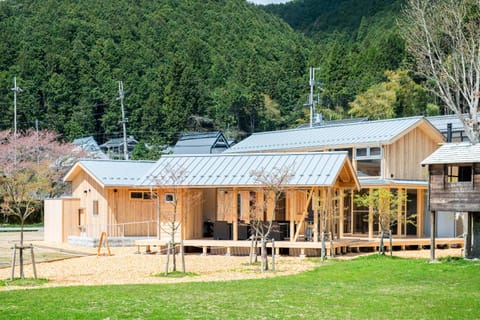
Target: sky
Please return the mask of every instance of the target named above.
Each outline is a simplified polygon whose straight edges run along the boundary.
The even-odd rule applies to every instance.
[[[290,1],[292,0],[246,0],[249,2],[257,4],[263,4],[261,5],[276,3],[276,4],[281,3],[285,3]]]

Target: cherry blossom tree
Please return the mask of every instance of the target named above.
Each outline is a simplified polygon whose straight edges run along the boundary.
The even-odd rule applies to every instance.
[[[0,208],[5,215],[18,217],[21,226],[20,239],[20,245],[22,249],[24,240],[23,229],[26,219],[40,208],[43,199],[61,194],[65,187],[61,179],[80,153],[75,153],[73,145],[60,142],[58,135],[50,131],[31,131],[15,134],[10,131],[0,131],[0,197],[1,201]],[[20,277],[24,279],[23,268],[23,259],[22,250],[20,250]]]

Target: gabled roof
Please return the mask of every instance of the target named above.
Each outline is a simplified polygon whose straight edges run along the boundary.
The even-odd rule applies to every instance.
[[[138,185],[145,187],[158,184],[158,181],[165,181],[165,186],[174,183],[168,182],[169,171],[178,173],[184,169],[184,174],[173,184],[177,186],[209,187],[232,186],[252,186],[257,185],[251,171],[258,170],[270,172],[274,169],[289,168],[293,175],[288,184],[292,186],[333,186],[339,179],[348,186],[358,188],[359,184],[346,152],[309,152],[311,153],[237,154],[193,155],[170,155],[164,156],[143,176]]]
[[[123,147],[123,138],[113,138],[115,139],[111,139],[99,146],[102,148],[107,148],[105,149],[112,148],[118,148]],[[136,141],[132,136],[128,137],[127,138],[127,144],[130,146],[134,145],[138,143],[137,139]]]
[[[82,171],[86,171],[91,176],[103,187],[114,186],[133,186],[137,184],[140,179],[152,166],[156,162],[152,161],[131,161],[109,160],[79,160],[64,177],[64,181],[73,181],[76,175]]]
[[[427,117],[427,120],[432,123],[432,125],[436,127],[440,132],[445,133],[447,132],[447,126],[449,123],[452,124],[452,131],[464,131],[464,127],[462,123],[457,115],[442,115],[438,116],[433,116]]]
[[[180,137],[175,146],[173,150],[173,154],[201,154],[220,153],[229,148],[229,144],[227,140],[224,136],[219,130],[214,132],[198,133],[189,134],[185,134]]]
[[[100,151],[100,148],[98,144],[95,139],[91,136],[87,137],[86,137],[74,139],[72,143],[77,146],[81,148],[86,151]]]
[[[88,154],[88,158],[97,159],[108,159],[107,155],[101,150],[98,144],[95,139],[91,136],[87,137],[74,139],[73,144],[77,146],[76,148],[77,148],[84,151]]]
[[[422,165],[440,164],[471,163],[480,163],[480,144],[472,144],[468,142],[464,142],[460,143],[447,143],[443,145],[428,157],[422,161]]]
[[[225,152],[231,153],[288,150],[301,150],[329,148],[338,148],[356,145],[387,144],[393,143],[397,139],[416,127],[422,125],[430,128],[438,138],[439,141],[444,141],[442,136],[424,117],[410,117],[406,118],[402,118],[372,121],[366,121],[309,128],[286,130],[258,133],[254,134],[240,142]]]

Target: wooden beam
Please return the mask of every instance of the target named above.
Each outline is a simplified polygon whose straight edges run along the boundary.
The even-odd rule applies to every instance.
[[[303,223],[307,214],[308,210],[308,207],[313,195],[314,189],[314,187],[313,186],[309,194],[308,195],[308,190],[307,192],[308,196],[305,205],[302,216],[297,227],[297,229],[295,233],[294,242],[296,242],[298,238],[299,234],[300,231],[303,226]]]
[[[233,214],[232,221],[233,237],[232,237],[234,241],[237,241],[238,239],[238,193],[239,195],[238,190],[235,186],[233,189]]]
[[[425,216],[424,208],[425,208],[424,204],[425,200],[424,195],[425,190],[421,189],[417,189],[417,201],[416,216],[417,224],[416,222],[417,228],[416,233],[417,237],[422,237],[423,233],[424,225],[424,214]]]
[[[319,226],[320,228],[319,219],[319,199],[321,202],[323,190],[321,192],[319,196],[318,191],[318,187],[314,187],[314,195],[312,198],[312,206],[314,213],[314,233],[313,231],[314,242],[318,242],[319,236]]]
[[[373,238],[373,230],[374,224],[373,226],[374,214],[373,205],[374,204],[370,203],[369,208],[368,227],[368,236],[369,238]],[[371,196],[374,190],[371,187],[369,190],[369,195]]]
[[[399,188],[397,190],[398,201],[397,208],[397,235],[400,236],[402,235],[402,226],[404,221],[402,211],[403,206],[402,199],[403,198],[402,194],[404,191],[403,189]],[[406,230],[406,225],[405,227],[405,232]]]
[[[436,243],[435,245],[436,229],[436,213],[435,211],[431,211],[431,224],[430,229],[431,233],[430,250],[430,261],[434,261],[435,259],[435,251]]]
[[[344,211],[344,189],[340,189],[339,196],[339,231],[339,237],[340,239],[344,237],[344,218],[345,220]]]

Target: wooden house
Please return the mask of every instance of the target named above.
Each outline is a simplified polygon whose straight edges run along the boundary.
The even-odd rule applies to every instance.
[[[124,138],[115,138],[107,141],[101,145],[100,144],[100,149],[111,159],[124,159]],[[134,137],[130,136],[126,138],[127,146],[127,150],[128,154],[131,154],[138,142]]]
[[[175,145],[173,149],[173,154],[214,154],[221,153],[228,149],[230,145],[228,141],[221,131],[215,131],[213,132],[193,133],[189,134],[185,134],[181,136]]]
[[[343,123],[325,123],[309,128],[304,128],[258,133],[254,134],[233,146],[227,152],[232,153],[267,152],[283,152],[343,151],[347,152],[359,179],[362,188],[361,193],[368,192],[377,188],[385,188],[407,194],[407,199],[398,212],[398,221],[393,230],[397,236],[411,236],[422,237],[429,234],[429,229],[425,227],[426,211],[427,170],[421,167],[420,162],[437,149],[440,143],[444,141],[442,134],[428,121],[422,117],[405,118],[371,121],[358,121]],[[361,208],[356,206],[353,193],[346,192],[344,202],[348,204],[343,223],[339,230],[340,236],[349,235],[368,235],[371,239],[379,229],[374,220],[372,208]],[[415,226],[404,222],[409,220],[415,220]]]
[[[275,209],[276,236],[283,241],[286,237],[293,241],[307,234],[307,230],[318,237],[320,222],[316,213],[308,225],[304,223],[313,211],[319,211],[319,206],[312,206],[311,203],[335,202],[342,222],[344,209],[343,197],[333,197],[360,187],[347,152],[306,153],[178,155],[163,156],[157,162],[84,160],[77,162],[64,179],[72,183],[72,194],[70,198],[45,200],[45,227],[46,241],[62,242],[75,238],[91,239],[99,237],[101,232],[107,232],[109,237],[156,236],[161,239],[168,239],[171,221],[180,223],[176,236],[183,239],[198,239],[208,236],[217,239],[244,239],[248,237],[248,224],[253,208],[265,208],[263,214],[267,221],[273,216],[273,203],[268,201],[268,190],[254,178],[253,171],[258,170],[269,173],[276,168],[288,168],[290,177],[283,187],[281,200]],[[206,228],[213,222],[213,234]]]
[[[438,234],[438,218],[446,213],[462,214],[466,215],[466,225],[464,234],[465,238],[465,256],[471,258],[480,258],[480,145],[465,142],[461,143],[448,143],[443,145],[422,162],[422,165],[428,166],[429,178],[429,206],[431,214],[432,243]],[[434,259],[434,251],[435,245],[432,245],[432,259]]]

